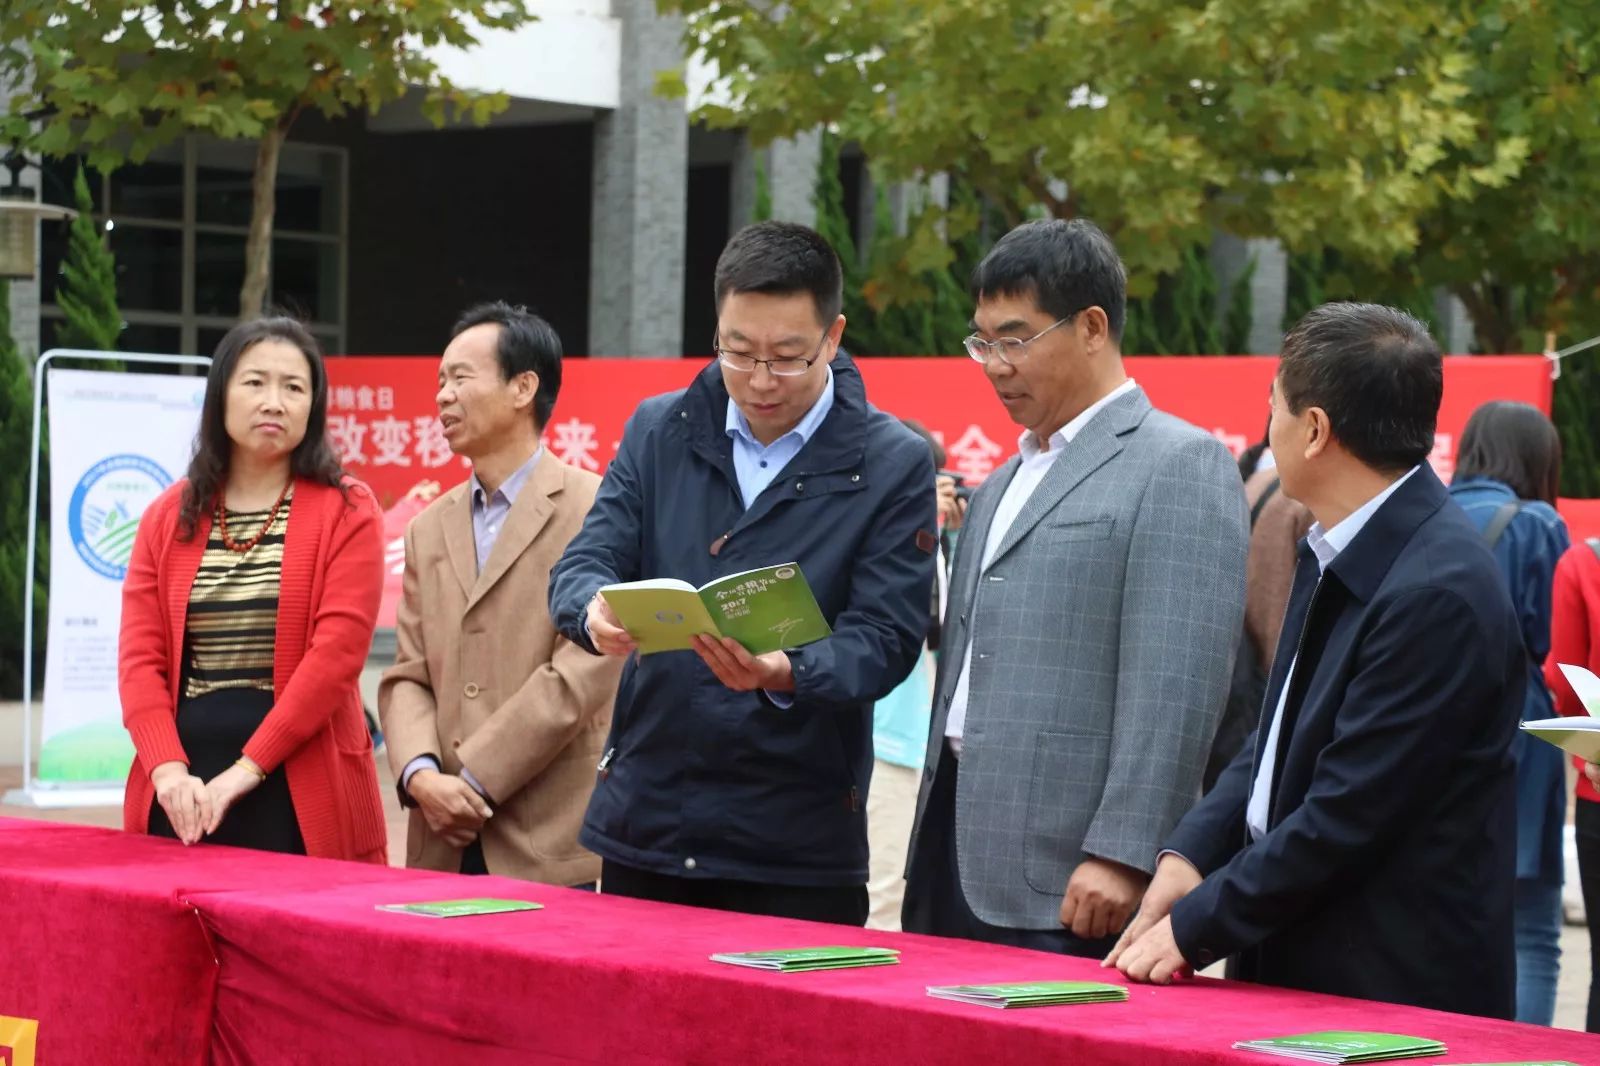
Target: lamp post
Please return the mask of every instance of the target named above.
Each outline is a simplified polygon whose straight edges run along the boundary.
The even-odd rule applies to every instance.
[[[36,200],[33,188],[21,185],[21,171],[31,164],[21,152],[14,146],[0,163],[11,172],[9,184],[0,189],[0,278],[30,280],[34,277],[37,254],[37,223],[44,220],[72,219],[77,215],[73,209]]]

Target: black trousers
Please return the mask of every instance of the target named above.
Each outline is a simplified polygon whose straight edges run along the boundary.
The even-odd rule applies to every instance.
[[[1115,944],[1117,935],[1096,939],[1081,939],[1065,928],[1043,930],[1007,928],[986,923],[971,911],[961,886],[955,843],[956,786],[959,764],[947,742],[942,749],[917,840],[909,862],[902,917],[904,931],[988,942],[1076,956],[1103,958]]]
[[[602,861],[601,893],[749,914],[800,919],[863,927],[869,914],[866,885],[833,887],[776,885],[725,879],[676,877],[643,870],[607,860]]]
[[[234,764],[247,742],[273,706],[273,693],[256,689],[224,689],[179,703],[176,722],[179,738],[190,760],[189,773],[207,782]],[[208,843],[292,854],[306,854],[284,769],[281,765],[229,809],[216,833],[202,839]],[[159,802],[153,799],[149,815],[149,835],[176,839],[177,835]]]
[[[1586,1031],[1600,1034],[1600,803],[1580,798],[1575,805],[1575,834],[1581,887],[1588,924],[1590,948],[1591,982],[1589,991],[1586,1022]]]

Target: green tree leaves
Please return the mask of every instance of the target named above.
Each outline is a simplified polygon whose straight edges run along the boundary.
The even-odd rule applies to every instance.
[[[0,137],[57,158],[82,150],[91,165],[108,172],[124,161],[143,161],[154,149],[190,132],[228,139],[278,139],[309,109],[334,119],[358,110],[374,112],[419,89],[425,114],[437,124],[456,118],[482,123],[508,103],[503,96],[462,91],[443,76],[425,50],[439,44],[471,46],[480,30],[518,27],[533,18],[525,0],[285,0],[220,4],[191,0],[110,0],[65,4],[50,0],[8,0],[0,31],[0,83],[16,87],[0,120]],[[270,225],[253,224],[241,314],[256,313],[268,265]],[[270,192],[273,173],[257,175]]]

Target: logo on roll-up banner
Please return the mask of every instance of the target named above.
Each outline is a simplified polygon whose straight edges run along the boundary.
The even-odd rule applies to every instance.
[[[92,466],[76,484],[68,510],[69,533],[75,549],[88,566],[103,577],[119,582],[125,578],[139,520],[145,509],[173,480],[163,467],[149,458],[131,454],[110,456]]]

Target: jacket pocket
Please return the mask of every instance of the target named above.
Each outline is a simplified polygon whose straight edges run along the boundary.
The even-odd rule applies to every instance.
[[[1099,519],[1046,522],[1039,527],[1054,541],[1090,541],[1107,539],[1111,536],[1115,526],[1114,520],[1110,518]]]
[[[1024,843],[1024,878],[1038,892],[1061,895],[1073,870],[1081,860],[1083,840],[1103,792],[1110,745],[1110,735],[1075,732],[1040,731],[1037,735],[1028,798]]]

